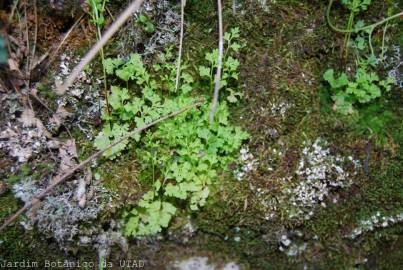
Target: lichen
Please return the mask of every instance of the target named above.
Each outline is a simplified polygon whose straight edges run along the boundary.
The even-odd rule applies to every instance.
[[[289,218],[299,217],[303,216],[304,219],[308,219],[313,215],[316,205],[326,206],[325,201],[331,192],[340,188],[345,188],[351,185],[352,181],[350,173],[343,168],[346,158],[338,156],[334,156],[330,154],[330,149],[322,146],[325,142],[318,138],[314,143],[304,142],[304,146],[297,170],[295,172],[299,181],[293,186],[284,190],[286,197],[285,201],[290,204],[290,210],[288,210]],[[346,159],[354,164],[355,169],[352,174],[354,175],[359,167],[359,162],[350,157]]]
[[[92,221],[96,220],[100,212],[112,206],[111,196],[108,191],[100,187],[93,187],[91,191],[93,197],[88,199],[87,205],[83,208],[79,206],[76,200],[74,190],[66,189],[58,194],[49,196],[45,198],[38,209],[32,209],[27,213],[30,217],[30,228],[34,223],[40,231],[53,237],[59,243],[61,247],[66,247],[70,244],[75,243],[78,237],[88,229],[84,229]],[[44,189],[40,186],[38,182],[28,181],[24,181],[13,186],[13,190],[15,197],[26,203],[33,199],[35,195]]]
[[[227,263],[223,266],[222,267],[218,267],[213,264],[208,263],[209,259],[208,257],[190,257],[190,258],[182,260],[183,261],[178,261],[169,266],[168,269],[173,270],[239,270],[240,268],[236,263],[232,262]]]
[[[130,23],[119,31],[119,41],[117,45],[119,48],[119,55],[123,58],[129,57],[131,53],[136,52],[145,56],[150,56],[158,52],[163,52],[167,47],[177,43],[178,39],[178,35],[180,28],[180,16],[175,9],[175,6],[166,0],[154,1],[146,2],[139,13],[138,11],[130,20]],[[155,31],[150,34],[139,26],[136,22],[140,13],[147,14],[154,26]]]
[[[360,221],[357,227],[352,230],[351,233],[347,234],[348,235],[344,236],[352,240],[353,240],[365,233],[370,232],[376,229],[377,228],[386,228],[395,224],[403,221],[403,213],[399,213],[394,215],[385,216],[383,215],[378,211],[369,218],[368,219],[360,220]]]

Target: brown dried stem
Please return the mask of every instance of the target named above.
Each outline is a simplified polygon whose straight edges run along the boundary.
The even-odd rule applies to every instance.
[[[176,78],[175,91],[178,91],[180,77],[181,69],[182,50],[183,46],[184,27],[184,9],[186,4],[186,0],[181,0],[181,21],[180,36],[179,45],[178,60],[177,67]]]
[[[222,68],[223,48],[224,44],[223,31],[222,9],[222,7],[221,0],[217,0],[218,8],[219,30],[219,43],[218,54],[217,69],[215,77],[215,86],[211,108],[210,115],[210,122],[213,123],[215,114],[218,106],[219,91],[220,87],[221,75]]]

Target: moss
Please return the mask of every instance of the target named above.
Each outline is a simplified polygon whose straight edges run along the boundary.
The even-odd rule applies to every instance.
[[[378,269],[382,270],[395,269],[399,269],[403,268],[403,264],[402,260],[403,256],[403,246],[402,229],[400,225],[400,231],[395,234],[393,239],[388,239],[388,241],[383,241],[386,239],[380,239],[377,244],[369,253],[367,266],[366,264],[365,269]]]
[[[53,242],[44,240],[38,241],[43,237],[34,230],[25,231],[20,225],[11,225],[0,233],[0,260],[16,262],[21,262],[25,260],[36,261],[42,263],[46,260],[55,260],[63,258],[63,254]],[[0,221],[4,222],[5,218],[12,214],[21,206],[17,200],[13,196],[10,191],[8,193],[0,197]],[[18,220],[24,220],[21,216]]]
[[[51,101],[55,101],[57,98],[57,96],[54,90],[50,89],[52,88],[48,86],[44,83],[38,83],[36,87],[40,94],[42,96]]]
[[[37,180],[41,178],[41,177],[48,176],[50,172],[52,172],[54,168],[55,165],[50,163],[46,163],[38,161],[35,165],[35,163],[30,164],[26,163],[20,166],[16,174],[9,175],[6,179],[7,183],[11,185],[18,183],[18,182],[26,180],[28,178],[35,180]]]
[[[252,134],[250,143],[262,163],[267,162],[267,147],[274,144],[273,140],[267,138],[266,129],[273,126],[279,130],[281,140],[286,143],[289,150],[288,160],[279,161],[278,177],[291,171],[298,157],[298,151],[303,140],[323,137],[332,142],[338,152],[354,154],[359,158],[365,158],[365,137],[356,133],[350,124],[331,113],[324,113],[320,93],[322,73],[327,67],[339,65],[338,54],[343,37],[330,32],[320,11],[324,11],[326,3],[318,1],[288,1],[274,5],[266,12],[247,3],[246,14],[233,16],[229,7],[224,10],[227,27],[240,26],[242,34],[248,45],[242,55],[242,75],[245,92],[245,102],[233,111],[233,121],[239,121],[239,116],[247,116],[241,123]],[[320,208],[311,220],[297,224],[283,220],[270,223],[263,220],[264,211],[250,191],[248,182],[235,182],[229,175],[221,175],[205,207],[194,216],[199,233],[187,246],[198,250],[202,245],[204,252],[222,253],[239,260],[249,269],[295,269],[295,265],[308,261],[312,265],[322,268],[342,269],[363,265],[359,258],[376,252],[383,241],[400,233],[400,226],[395,230],[385,230],[385,235],[376,241],[377,233],[364,236],[365,246],[356,245],[344,239],[343,235],[353,228],[361,218],[379,209],[388,211],[400,209],[402,197],[400,158],[386,155],[377,147],[373,167],[376,173],[368,179],[362,174],[351,189],[340,192],[341,201],[337,204],[328,204],[328,208]],[[185,53],[196,66],[204,60],[204,51],[216,46],[215,1],[196,2],[189,0],[186,9],[189,24],[185,41]],[[309,242],[305,257],[291,260],[279,252],[274,232],[297,227],[299,224]],[[126,183],[137,183],[135,177],[125,161],[120,160],[112,166],[104,165],[103,172],[108,187],[121,193],[126,189],[118,187]],[[274,119],[261,112],[259,108],[267,108],[269,102],[285,100],[293,105],[290,109],[285,120]],[[263,183],[267,188],[271,175],[262,170],[247,180],[254,184]],[[180,250],[179,246],[163,243],[162,249],[166,256]],[[273,198],[282,188],[270,186]],[[275,238],[269,243],[264,240],[264,234]],[[392,130],[396,128],[396,123],[389,123]],[[382,265],[385,260],[378,260],[375,264]],[[310,240],[318,235],[319,241]],[[233,237],[240,237],[240,242],[235,241]],[[240,227],[240,232],[236,232],[235,227]],[[391,256],[399,257],[396,251]],[[307,25],[313,28],[307,32]],[[169,247],[175,250],[169,253]],[[388,167],[381,164],[388,162]]]
[[[96,170],[100,174],[103,185],[114,192],[116,192],[119,198],[118,204],[121,204],[126,207],[129,207],[136,203],[141,197],[144,192],[143,187],[139,182],[139,166],[135,160],[135,156],[131,150],[130,152],[123,156],[121,156],[112,161],[108,160],[101,160],[99,165]]]
[[[374,172],[369,179],[362,176],[360,181],[351,189],[341,196],[342,200],[340,203],[321,210],[313,219],[305,224],[304,229],[308,235],[318,235],[323,248],[321,249],[326,250],[325,255],[328,265],[334,265],[336,260],[340,270],[349,265],[354,267],[354,260],[351,260],[351,254],[371,258],[370,262],[365,266],[371,268],[373,264],[382,264],[386,261],[379,256],[373,257],[369,255],[375,250],[379,250],[381,246],[390,246],[391,250],[395,243],[401,237],[402,225],[396,225],[391,228],[385,229],[377,229],[373,232],[367,233],[361,238],[359,242],[352,242],[344,240],[342,235],[346,234],[358,225],[361,219],[365,219],[379,211],[385,215],[390,215],[403,210],[403,188],[401,163],[402,155],[402,150],[400,150],[396,157],[389,160],[388,165],[375,164]],[[391,256],[394,257],[399,252],[393,251]],[[340,246],[349,247],[344,249],[336,248]]]
[[[243,210],[245,204],[248,196],[246,192],[248,188],[244,183],[235,183],[229,176],[217,179],[217,182],[211,190],[211,194],[206,206],[195,216],[197,225],[202,231],[214,234],[220,235],[224,238],[225,233],[238,224],[245,213]]]
[[[19,177],[21,176],[16,175],[12,175],[8,177],[6,181],[7,181],[7,183],[11,184],[11,185],[19,182],[21,178]]]
[[[276,244],[272,245],[265,240],[265,236],[281,230],[282,225],[275,222],[268,222],[264,220],[264,211],[258,201],[255,201],[254,195],[250,192],[249,185],[246,181],[237,182],[229,175],[223,174],[219,178],[214,186],[206,206],[194,216],[198,234],[196,238],[192,239],[190,245],[194,245],[200,247],[215,254],[224,254],[239,261],[247,269],[291,269],[293,264],[289,262],[285,255],[278,252]]]

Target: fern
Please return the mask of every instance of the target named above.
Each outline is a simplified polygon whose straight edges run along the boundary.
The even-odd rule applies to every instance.
[[[156,234],[168,226],[171,219],[177,213],[179,205],[188,205],[181,210],[196,211],[205,204],[209,194],[209,188],[214,181],[219,170],[225,169],[234,158],[243,141],[248,137],[247,133],[230,124],[228,103],[224,101],[220,103],[217,113],[217,122],[212,124],[208,121],[209,105],[204,105],[198,110],[193,110],[162,123],[153,131],[148,133],[141,139],[139,134],[134,138],[136,142],[142,141],[136,148],[136,152],[142,166],[141,181],[150,188],[135,208],[125,213],[126,226],[125,231],[126,235],[140,236]],[[195,90],[195,85],[203,85],[202,80],[213,81],[213,73],[216,66],[215,51],[207,53],[205,57],[210,66],[199,66],[200,76],[196,80],[187,65],[182,64],[181,82],[179,92],[175,93],[176,64],[170,61],[170,49],[161,57],[162,63],[153,65],[153,69],[158,72],[159,76],[153,76],[147,70],[138,54],[134,54],[126,61],[119,59],[106,59],[106,70],[109,75],[115,75],[128,85],[134,81],[136,90],[116,86],[112,86],[109,102],[112,111],[110,115],[104,114],[103,119],[108,120],[110,124],[106,124],[93,143],[97,149],[103,149],[114,140],[123,136],[131,129],[144,125],[161,116],[176,110],[195,101],[191,95]],[[240,62],[232,56],[242,47],[236,41],[239,37],[239,29],[233,29],[224,36],[228,43],[221,86],[229,93],[227,100],[233,103],[239,100],[241,93],[230,86],[235,84],[239,77],[238,70]],[[113,159],[129,146],[129,140],[117,145],[105,153],[106,157]],[[204,88],[209,99],[210,84]],[[136,93],[140,94],[142,98],[136,97]]]
[[[325,72],[323,77],[330,85],[333,93],[332,98],[334,102],[334,109],[339,112],[346,115],[354,113],[354,107],[357,103],[366,104],[378,98],[382,95],[382,90],[385,92],[389,92],[393,84],[395,83],[393,78],[389,77],[384,80],[380,80],[377,74],[373,72],[368,72],[366,65],[361,65],[357,70],[353,80],[349,81],[347,76],[345,73],[341,73],[338,77],[334,75],[334,70],[330,69]]]

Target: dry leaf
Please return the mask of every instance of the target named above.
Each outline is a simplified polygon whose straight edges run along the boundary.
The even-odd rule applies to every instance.
[[[13,60],[15,59],[9,58],[8,61],[8,63],[10,71],[21,71],[19,70],[19,66],[17,62],[18,61]]]
[[[52,135],[48,132],[46,128],[43,124],[38,118],[37,121],[38,119],[37,123],[37,127],[39,131],[40,134],[46,136],[48,138],[52,138]]]
[[[59,106],[57,110],[53,116],[51,117],[49,121],[51,125],[53,125],[55,130],[58,130],[59,128],[66,119],[72,115],[72,113],[68,112],[63,106]]]
[[[19,119],[20,123],[21,121],[23,125],[23,127],[32,127],[37,126],[37,120],[38,120],[35,116],[35,114],[33,110],[29,109],[25,109],[22,114],[20,118]]]
[[[84,208],[86,204],[88,196],[87,195],[86,186],[90,184],[92,179],[92,175],[91,168],[87,168],[85,176],[80,178],[79,178],[78,182],[79,181],[76,193],[76,198],[78,202],[78,204],[80,208]]]
[[[51,140],[47,142],[47,147],[51,149],[58,149],[60,146],[60,142],[57,140]]]
[[[75,141],[74,139],[70,139],[64,142],[56,141],[54,140],[49,142],[48,145],[50,148],[54,147],[58,147],[59,149],[59,153],[58,155],[60,159],[60,163],[59,168],[56,175],[53,178],[52,182],[57,182],[61,177],[65,173],[72,168],[77,164],[76,159],[78,157],[76,148]]]
[[[39,119],[35,117],[35,114],[33,110],[29,109],[25,109],[22,114],[19,120],[23,125],[23,127],[34,127],[38,128],[38,131],[40,135],[43,135],[47,137],[47,138],[51,138],[52,137],[43,124]]]
[[[76,147],[74,139],[68,139],[64,144],[63,143],[59,149],[59,156],[61,160],[60,166],[59,169],[59,173],[60,175],[64,173],[68,170],[75,166],[77,164],[75,160],[78,156],[77,155]]]

